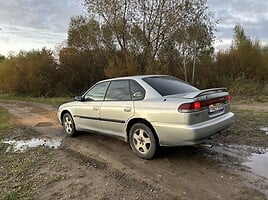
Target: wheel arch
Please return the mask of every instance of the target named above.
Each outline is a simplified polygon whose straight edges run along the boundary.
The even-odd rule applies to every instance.
[[[72,116],[71,112],[68,110],[63,110],[60,115],[60,119],[62,124],[63,122],[63,118],[64,114],[68,113]]]
[[[155,130],[150,122],[145,119],[141,118],[134,118],[132,119],[128,122],[126,130],[127,134],[127,140],[129,143],[129,136],[130,130],[133,125],[137,123],[142,123],[146,125],[150,128],[154,135],[158,146],[160,145],[158,136]]]

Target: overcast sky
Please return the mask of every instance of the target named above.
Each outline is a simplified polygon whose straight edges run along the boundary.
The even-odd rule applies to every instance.
[[[67,32],[70,16],[77,15],[84,13],[78,0],[0,0],[0,54],[6,55],[11,52],[16,53],[20,50],[40,49],[44,47],[53,49],[57,46],[61,45],[67,38]],[[210,9],[215,15],[215,19],[218,19],[219,24],[217,26],[218,32],[216,33],[218,40],[215,45],[215,49],[221,49],[228,48],[231,44],[235,24],[239,23],[244,27],[246,34],[250,36],[253,39],[259,39],[264,44],[268,44],[268,0],[208,0]]]

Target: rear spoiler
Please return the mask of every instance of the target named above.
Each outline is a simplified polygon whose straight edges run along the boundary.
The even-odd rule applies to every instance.
[[[202,90],[195,92],[193,92],[184,96],[183,98],[194,98],[199,97],[206,94],[208,95],[212,93],[217,93],[226,92],[226,93],[228,92],[227,88],[214,88],[210,89]]]

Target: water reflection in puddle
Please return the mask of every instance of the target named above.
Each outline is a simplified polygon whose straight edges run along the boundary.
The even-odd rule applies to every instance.
[[[6,140],[2,141],[2,143],[11,145],[7,148],[6,152],[11,152],[9,151],[18,152],[24,152],[26,149],[41,146],[46,146],[50,148],[55,148],[55,149],[59,148],[61,144],[62,138],[45,139],[37,138],[31,138],[33,139],[25,140]]]
[[[261,154],[253,153],[248,159],[250,160],[244,163],[243,164],[251,168],[252,172],[257,175],[267,178],[268,178],[268,152]]]
[[[216,152],[219,154],[238,159],[240,163],[245,166],[249,167],[252,173],[258,176],[264,177],[264,178],[268,179],[268,150],[267,148],[257,147],[242,145],[227,145],[219,144],[210,149],[214,152]]]
[[[264,127],[260,128],[260,130],[265,132],[267,136],[268,134],[268,127]]]

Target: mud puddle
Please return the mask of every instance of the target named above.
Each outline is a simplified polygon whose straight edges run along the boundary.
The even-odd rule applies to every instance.
[[[49,127],[53,125],[53,123],[49,122],[40,122],[36,124],[35,127]]]
[[[250,160],[244,163],[243,164],[249,167],[253,173],[260,176],[268,179],[268,152],[267,152],[263,154],[254,153],[250,156],[247,158]]]
[[[261,127],[260,130],[264,132],[265,132],[266,135],[268,135],[268,127]]]
[[[267,171],[268,165],[268,149],[266,148],[259,147],[255,147],[243,145],[228,145],[218,144],[211,149],[211,151],[220,155],[225,156],[236,159],[238,163],[240,163],[244,166],[248,167],[250,170],[254,175],[262,177],[268,179],[268,169]]]
[[[4,144],[8,144],[9,146],[7,147],[6,152],[16,152],[20,153],[21,152],[25,152],[27,149],[41,146],[45,146],[50,148],[57,149],[61,146],[62,140],[62,138],[53,138],[49,139],[45,138],[31,138],[33,139],[21,140],[3,140],[2,143]]]

